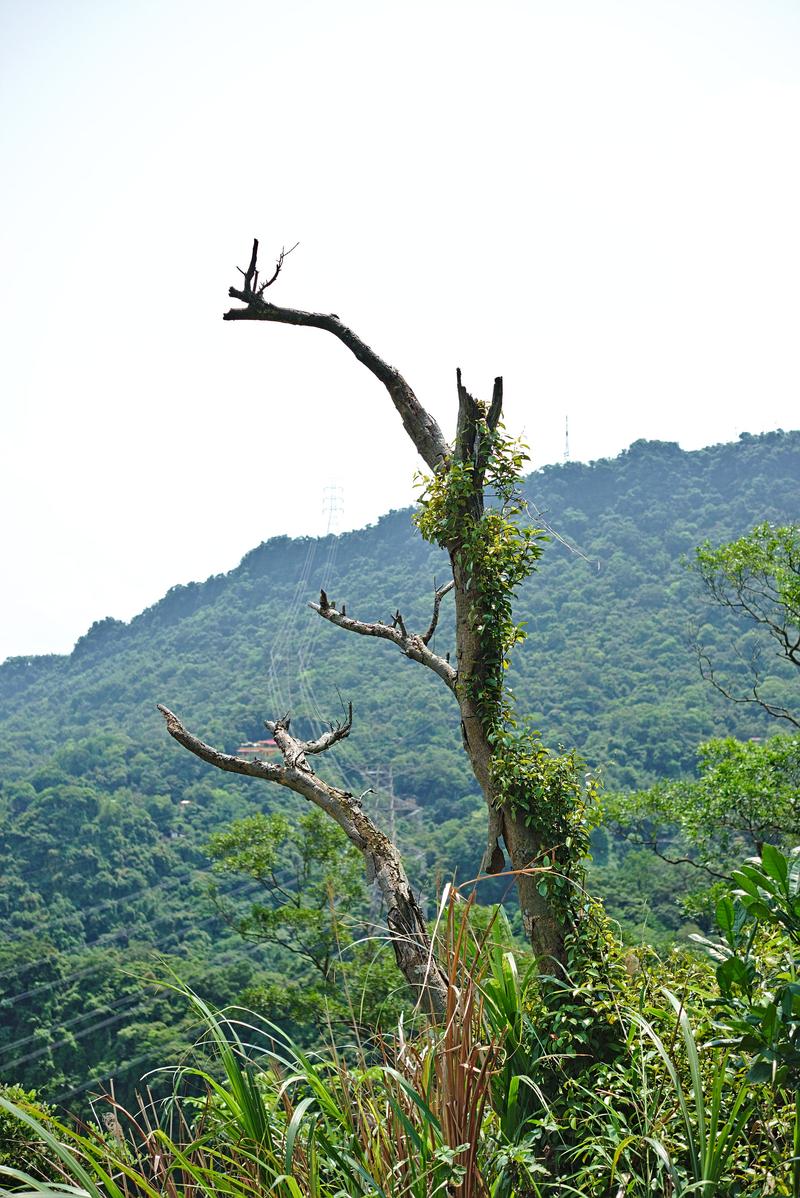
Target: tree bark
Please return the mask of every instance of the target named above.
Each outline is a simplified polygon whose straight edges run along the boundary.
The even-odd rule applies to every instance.
[[[169,733],[175,740],[199,758],[220,769],[266,780],[288,788],[318,806],[336,821],[365,859],[368,876],[377,883],[387,911],[387,924],[397,964],[421,1007],[434,1016],[446,1010],[448,981],[435,959],[431,939],[396,846],[374,823],[354,795],[326,783],[313,772],[306,759],[306,752],[320,752],[319,741],[304,743],[291,736],[288,717],[267,725],[283,755],[284,764],[245,760],[216,750],[189,732],[175,714],[163,705],[159,705]],[[340,739],[349,732],[349,722],[346,730],[334,738]]]
[[[545,844],[540,834],[527,827],[521,815],[514,815],[507,807],[497,810],[491,768],[493,750],[483,718],[474,697],[481,689],[489,669],[498,663],[484,662],[481,640],[477,631],[475,613],[480,610],[480,597],[463,568],[460,561],[461,542],[457,539],[447,546],[455,579],[456,635],[458,677],[455,692],[459,705],[464,746],[488,807],[489,819],[484,865],[488,873],[500,873],[506,865],[499,839],[504,841],[516,879],[525,932],[538,958],[563,959],[563,931],[560,921],[554,917],[551,903],[537,891],[541,876],[533,869],[552,845]],[[502,378],[495,379],[492,401],[487,413],[463,386],[460,369],[457,374],[459,405],[455,450],[456,460],[474,463],[475,494],[464,504],[464,524],[480,519],[483,514],[483,475],[485,459],[480,442],[480,430],[484,421],[490,431],[494,431],[502,413]]]
[[[310,605],[324,618],[346,630],[393,641],[406,656],[432,669],[454,693],[459,705],[464,746],[488,808],[488,831],[485,861],[489,872],[499,872],[506,863],[500,841],[504,841],[516,878],[525,930],[538,957],[563,960],[563,922],[538,890],[541,855],[553,848],[508,809],[497,810],[492,779],[492,745],[474,697],[487,670],[474,620],[478,596],[459,559],[459,538],[446,545],[452,566],[455,595],[457,669],[427,649],[431,633],[410,636],[398,611],[392,625],[366,624],[336,610],[322,592],[319,604]],[[503,397],[502,380],[496,378],[490,405],[479,404],[462,385],[460,370],[457,375],[459,408],[455,444],[451,450],[437,424],[400,373],[382,359],[335,315],[281,307],[264,300],[262,291],[276,279],[285,256],[282,252],[270,283],[258,287],[256,240],[242,289],[229,288],[229,295],[246,305],[223,314],[227,321],[264,321],[323,329],[338,338],[385,386],[409,436],[426,465],[434,471],[447,470],[451,461],[473,462],[475,487],[464,501],[464,523],[479,520],[483,512],[483,481],[490,447],[482,442],[482,429],[494,432],[501,417]],[[431,1005],[436,1006],[447,989],[445,976],[431,973],[430,943],[395,847],[354,804],[353,797],[336,791],[302,769],[241,762],[217,753],[187,734],[175,717],[164,710],[171,734],[192,751],[222,768],[269,778],[297,791],[327,810],[374,865],[390,909],[393,942],[400,967],[410,982],[430,996]],[[434,609],[433,628],[438,615],[439,597]]]

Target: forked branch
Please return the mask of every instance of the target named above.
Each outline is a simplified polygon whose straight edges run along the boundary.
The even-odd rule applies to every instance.
[[[322,753],[349,735],[352,725],[353,712],[351,702],[348,706],[348,715],[343,723],[331,725],[328,731],[312,741],[300,741],[290,733],[290,718],[289,714],[276,721],[265,721],[265,727],[271,732],[287,766],[313,773],[312,768],[306,760],[306,754]]]
[[[355,818],[358,811],[357,801],[348,793],[329,786],[316,776],[310,769],[303,770],[285,762],[282,766],[273,763],[245,759],[217,750],[189,732],[176,715],[160,703],[158,709],[164,717],[169,734],[180,744],[199,758],[224,771],[259,778],[287,787],[320,807],[338,823],[352,842],[364,852],[366,843],[360,829],[360,820]]]
[[[298,246],[299,242],[295,243],[288,251],[282,246],[272,277],[259,285],[258,280],[257,258],[258,254],[258,240],[254,239],[250,262],[247,271],[237,268],[244,278],[244,291],[255,296],[261,296],[265,290],[275,282],[279,275],[286,257]]]
[[[186,749],[204,761],[224,771],[256,777],[282,785],[289,785],[288,774],[286,769],[271,762],[245,759],[219,751],[208,745],[188,731],[176,715],[164,705],[158,703],[157,708],[164,718],[169,734]]]
[[[331,724],[329,730],[313,741],[303,742],[303,749],[306,754],[315,754],[323,752],[339,741],[347,737],[352,729],[353,715],[352,702],[348,702],[347,718],[340,724]]]
[[[730,702],[737,704],[754,704],[760,707],[772,717],[785,720],[795,727],[800,728],[800,721],[785,707],[768,702],[760,693],[761,678],[755,667],[751,666],[754,679],[751,689],[751,693],[747,695],[737,695],[730,691],[717,677],[709,655],[705,650],[697,646],[696,650],[702,678],[709,683]]]
[[[445,486],[450,477],[460,477],[467,486],[453,489],[456,517],[431,537],[449,554],[454,577],[456,668],[429,649],[439,615],[436,599],[430,628],[423,634],[411,634],[398,611],[390,624],[364,622],[348,616],[343,603],[340,611],[322,591],[319,604],[309,605],[323,618],[348,631],[392,642],[405,656],[427,666],[440,676],[458,701],[463,739],[475,776],[490,808],[486,866],[496,869],[501,867],[501,838],[517,873],[524,927],[538,956],[564,960],[563,919],[550,895],[541,893],[535,880],[524,871],[541,855],[544,842],[540,830],[506,805],[498,810],[495,803],[494,744],[490,727],[479,699],[500,661],[487,660],[482,634],[486,627],[474,618],[483,601],[466,549],[470,532],[482,522],[487,471],[497,442],[503,403],[502,379],[496,378],[490,403],[479,402],[467,390],[458,371],[459,411],[454,449],[449,446],[435,420],[421,404],[401,373],[384,361],[335,315],[282,307],[268,302],[256,289],[257,243],[244,276],[244,290],[230,288],[229,295],[243,304],[224,313],[226,321],[255,320],[324,329],[340,340],[385,386],[418,453]],[[303,753],[295,753],[293,771],[309,785],[314,776]]]
[[[435,628],[435,622],[424,636],[409,633],[399,612],[395,613],[391,624],[387,625],[381,622],[369,623],[355,619],[345,613],[344,608],[340,611],[329,601],[326,593],[322,590],[319,603],[309,603],[310,607],[326,620],[345,630],[359,635],[384,639],[396,645],[408,658],[426,666],[435,672],[445,683],[451,691],[455,691],[457,672],[446,659],[429,650],[427,642]],[[454,586],[451,582],[437,592],[439,600]],[[435,607],[435,615],[438,620],[438,607]]]

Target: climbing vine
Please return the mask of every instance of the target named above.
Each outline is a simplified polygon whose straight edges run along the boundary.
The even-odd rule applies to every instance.
[[[423,538],[449,550],[462,572],[470,599],[470,617],[481,644],[480,669],[469,683],[477,688],[472,695],[487,730],[503,723],[513,723],[512,696],[503,679],[511,650],[525,639],[525,629],[513,621],[512,600],[518,585],[531,573],[543,551],[544,532],[519,524],[517,519],[526,509],[518,485],[528,455],[520,441],[504,436],[500,427],[491,433],[484,423],[481,432],[482,462],[455,460],[432,476],[422,476],[421,506],[415,518]],[[499,505],[484,509],[484,488]]]
[[[587,811],[596,796],[596,783],[586,775],[583,763],[575,752],[553,752],[542,743],[539,732],[516,715],[514,697],[505,680],[511,651],[526,639],[524,626],[513,621],[513,599],[520,584],[535,568],[548,538],[541,529],[530,527],[521,520],[527,509],[520,488],[523,467],[529,459],[523,443],[506,435],[501,424],[491,431],[484,417],[478,419],[473,458],[448,460],[434,475],[421,476],[420,507],[414,519],[424,539],[448,550],[460,573],[469,603],[469,618],[481,646],[475,670],[456,685],[465,687],[480,717],[491,751],[492,802],[539,833],[549,849],[539,863],[552,872],[543,873],[539,892],[560,907],[572,906],[575,882],[588,848]]]

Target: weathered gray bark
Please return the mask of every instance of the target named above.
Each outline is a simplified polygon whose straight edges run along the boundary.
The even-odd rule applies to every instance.
[[[509,811],[496,809],[491,774],[492,751],[483,721],[473,699],[488,665],[481,658],[481,645],[472,616],[477,598],[458,561],[459,541],[446,545],[451,559],[455,594],[457,670],[427,650],[427,636],[409,636],[398,612],[392,626],[363,623],[337,611],[326,601],[311,605],[320,615],[348,631],[392,640],[405,655],[433,669],[455,695],[460,709],[464,746],[488,807],[488,835],[484,862],[489,872],[500,872],[506,863],[500,841],[504,842],[516,878],[525,929],[535,952],[542,957],[563,958],[563,927],[546,898],[538,894],[536,865],[551,846]],[[446,469],[450,459],[474,462],[476,488],[465,504],[464,519],[479,519],[483,510],[483,482],[489,447],[481,443],[481,428],[496,429],[502,413],[503,395],[502,379],[496,378],[490,405],[479,404],[465,388],[457,371],[458,417],[455,444],[451,450],[434,419],[425,410],[406,381],[335,316],[284,308],[267,302],[257,284],[256,262],[258,245],[255,241],[243,289],[230,288],[229,295],[247,306],[227,311],[225,320],[259,320],[321,328],[339,338],[387,388],[410,437],[424,461],[433,470]],[[436,602],[434,620],[439,616]]]
[[[229,288],[229,296],[248,305],[242,309],[230,309],[222,318],[227,321],[256,320],[318,328],[333,334],[385,385],[403,422],[406,431],[423,459],[431,469],[435,469],[448,454],[448,446],[436,421],[422,406],[410,386],[395,368],[385,362],[334,314],[315,313],[276,306],[263,299],[263,290],[258,287],[256,264],[258,245],[257,239],[254,243],[249,269],[244,274],[245,284],[243,289]],[[275,274],[268,285],[274,282],[280,268],[281,258]]]
[[[432,669],[445,683],[452,692],[456,689],[457,672],[447,660],[435,654],[427,647],[436,627],[441,599],[454,588],[452,582],[434,592],[434,614],[428,630],[423,634],[409,634],[401,615],[397,612],[390,626],[381,622],[367,623],[353,618],[338,610],[329,602],[323,590],[319,603],[310,603],[309,606],[325,619],[343,629],[365,636],[388,640],[393,643],[409,658]]]
[[[451,690],[459,705],[464,746],[488,807],[488,836],[484,861],[489,872],[498,873],[505,867],[503,840],[516,878],[525,928],[534,951],[542,958],[563,959],[563,926],[537,888],[541,855],[553,848],[507,809],[497,810],[491,772],[492,751],[482,717],[473,699],[490,663],[485,663],[473,616],[478,599],[459,562],[459,542],[457,536],[448,546],[454,581],[436,592],[432,622],[425,634],[409,634],[398,611],[391,624],[361,622],[336,608],[322,591],[319,603],[310,604],[321,617],[349,632],[392,641],[407,657],[430,668]],[[395,846],[371,821],[352,796],[326,785],[310,770],[304,754],[315,751],[309,743],[299,749],[284,723],[274,724],[276,741],[284,752],[284,766],[249,762],[217,752],[188,733],[173,714],[162,708],[171,735],[188,749],[217,767],[270,780],[293,789],[328,812],[371,862],[386,902],[396,956],[403,974],[434,1010],[441,1010],[448,982],[433,962],[430,940]],[[229,288],[229,295],[246,305],[224,313],[225,321],[263,321],[317,328],[335,335],[385,386],[417,451],[432,471],[446,470],[451,460],[473,461],[476,487],[464,504],[464,521],[479,519],[483,511],[483,482],[490,446],[481,442],[481,429],[495,430],[501,417],[503,397],[502,379],[496,379],[490,405],[481,405],[468,393],[457,373],[459,410],[454,448],[449,447],[435,419],[426,411],[405,379],[334,315],[281,307],[264,300],[263,291],[277,279],[284,257],[282,253],[270,282],[258,286],[256,240],[242,289]],[[455,590],[457,668],[428,649],[443,597],[451,588]]]
[[[442,679],[459,703],[463,743],[473,771],[487,802],[488,812],[488,834],[484,863],[488,873],[499,873],[507,866],[500,840],[504,841],[516,880],[526,933],[537,956],[561,959],[563,948],[563,931],[546,900],[538,892],[539,872],[533,869],[547,851],[554,847],[507,810],[498,810],[495,805],[491,769],[492,751],[481,716],[471,696],[481,688],[481,679],[488,665],[481,660],[481,647],[470,614],[471,607],[477,603],[477,597],[464,576],[457,559],[458,543],[449,548],[455,580],[436,591],[434,619],[425,635],[409,633],[399,612],[395,614],[392,624],[366,622],[348,615],[331,603],[323,592],[319,601],[308,605],[323,618],[346,631],[391,642],[408,658],[426,666]],[[456,593],[456,638],[458,671],[445,659],[426,649],[425,638],[430,639],[438,616],[438,600],[453,588]]]
[[[386,907],[389,933],[398,966],[424,1010],[439,1015],[446,1007],[448,981],[436,962],[424,919],[407,877],[397,848],[387,836],[378,829],[355,796],[330,785],[317,776],[307,761],[306,754],[321,752],[349,733],[351,720],[312,742],[300,742],[291,734],[289,718],[266,723],[282,753],[284,764],[245,760],[219,751],[190,733],[174,713],[159,704],[169,735],[193,754],[219,769],[262,779],[288,788],[318,806],[339,824],[351,842],[364,856],[369,877],[376,881]]]

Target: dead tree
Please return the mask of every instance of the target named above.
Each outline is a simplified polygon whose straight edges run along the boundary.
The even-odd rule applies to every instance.
[[[436,1013],[445,1009],[448,981],[436,962],[424,919],[396,847],[365,812],[356,796],[326,783],[314,772],[307,759],[308,755],[323,752],[348,735],[352,724],[352,708],[346,721],[311,742],[297,740],[291,733],[289,716],[266,723],[283,755],[283,764],[246,760],[218,751],[191,734],[168,708],[158,705],[170,735],[199,758],[224,771],[247,775],[282,785],[314,803],[340,825],[349,840],[363,853],[369,878],[377,883],[387,910],[387,922],[398,966],[425,1008]]]
[[[476,697],[494,663],[487,662],[474,615],[478,598],[474,578],[464,567],[461,536],[457,529],[443,543],[452,563],[453,579],[435,592],[432,620],[425,633],[410,632],[399,610],[390,624],[364,622],[337,608],[322,591],[319,602],[309,604],[321,617],[345,631],[392,642],[404,656],[430,669],[449,688],[459,706],[464,747],[488,808],[488,838],[483,860],[488,872],[497,873],[507,866],[503,843],[516,878],[524,925],[534,951],[542,959],[563,959],[565,915],[542,890],[542,859],[547,864],[558,847],[544,811],[532,822],[518,809],[498,803],[490,729]],[[406,978],[432,1009],[443,1009],[447,978],[436,964],[430,939],[395,845],[375,825],[354,796],[322,782],[308,763],[307,756],[330,747],[350,731],[350,719],[313,743],[298,742],[290,733],[288,716],[269,725],[283,754],[283,765],[246,761],[217,751],[190,734],[174,714],[162,707],[169,733],[191,752],[218,768],[256,777],[288,787],[327,811],[364,855],[368,873],[377,879],[388,911],[387,920],[398,965]],[[223,320],[263,321],[317,328],[334,335],[385,386],[411,440],[428,468],[439,476],[457,464],[470,464],[474,485],[463,501],[464,522],[479,520],[484,510],[484,481],[487,459],[481,443],[498,428],[503,404],[502,378],[495,379],[491,403],[482,405],[468,393],[457,371],[458,413],[455,443],[451,446],[401,374],[382,359],[335,315],[280,307],[265,300],[264,292],[278,277],[285,253],[267,283],[258,283],[257,240],[241,288],[230,287],[229,295],[244,305],[225,312]],[[456,633],[456,666],[429,648],[443,599],[452,589],[455,597]]]

